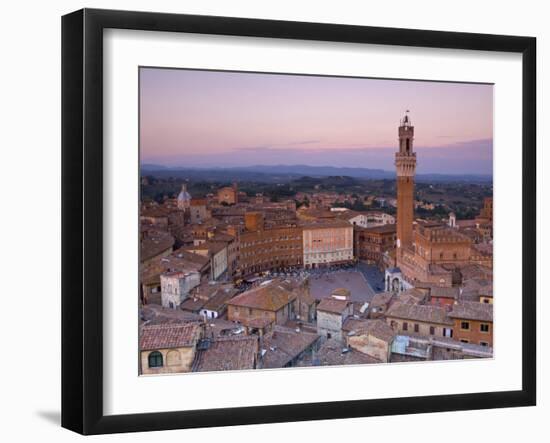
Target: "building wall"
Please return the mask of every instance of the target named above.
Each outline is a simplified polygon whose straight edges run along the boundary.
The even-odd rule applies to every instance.
[[[466,238],[453,238],[452,236],[439,238],[436,241],[416,231],[415,236],[416,254],[423,258],[427,262],[431,264],[465,264],[469,263],[471,252],[471,241]]]
[[[278,318],[277,312],[244,307],[231,305],[229,303],[228,308],[228,320],[242,323],[244,325],[248,325],[249,320],[258,319],[266,319],[271,322],[276,323]]]
[[[399,334],[407,335],[410,334],[418,334],[426,336],[430,336],[431,335],[441,337],[446,336],[444,332],[445,328],[448,331],[453,330],[453,326],[449,325],[444,325],[433,323],[429,323],[412,320],[407,320],[391,317],[386,317],[386,322]],[[430,327],[434,327],[434,334],[430,334]],[[415,331],[415,325],[418,325],[418,331]],[[405,324],[407,324],[407,328],[405,329]]]
[[[236,204],[238,200],[237,193],[237,192],[234,188],[230,187],[225,187],[220,189],[219,189],[217,193],[217,198],[219,203]]]
[[[227,270],[228,266],[228,252],[227,247],[225,247],[211,257],[212,276],[215,281]]]
[[[474,320],[458,319],[454,319],[454,333],[453,338],[458,341],[465,340],[469,343],[481,345],[482,343],[486,343],[492,347],[493,345],[493,323]],[[480,328],[482,324],[489,326],[489,332],[481,332]],[[469,330],[464,330],[461,326],[462,322],[469,322]]]
[[[172,373],[190,372],[195,354],[195,347],[186,347],[156,350],[161,353],[163,357],[163,367],[149,368],[148,359],[149,354],[154,351],[140,351],[141,365],[141,373],[145,375]]]
[[[413,204],[414,198],[414,177],[406,176],[397,176],[397,239],[399,247],[409,247],[412,243],[412,228],[414,212]]]
[[[191,272],[179,275],[160,275],[161,296],[162,306],[168,308],[176,308],[187,298],[189,291],[200,284],[200,274],[197,272]]]
[[[384,253],[395,248],[396,232],[382,233],[359,229],[354,232],[355,242],[355,255],[357,259],[365,260],[370,263],[379,263],[381,260]]]
[[[318,310],[317,313],[317,326],[318,334],[323,336],[327,338],[332,338],[342,340],[342,333],[341,329],[344,320],[342,315]]]
[[[369,334],[351,336],[346,338],[347,346],[379,359],[384,362],[388,362],[391,354],[391,344]]]
[[[154,262],[163,257],[165,257],[169,255],[173,252],[173,248],[171,245],[170,247],[156,255],[140,263],[144,266],[148,265],[153,262]]]
[[[401,269],[404,280],[412,284],[416,281],[431,283],[441,287],[451,287],[453,284],[453,273],[450,271],[440,271],[436,273],[430,270],[430,263],[422,257],[411,250],[403,250],[397,256],[396,264]]]
[[[238,267],[240,275],[244,276],[259,272],[287,267],[301,267],[303,258],[302,237],[302,231],[301,227],[276,227],[278,228],[268,229],[241,233],[239,240],[239,250]]]
[[[334,263],[341,263],[353,260],[353,226],[346,227],[335,227],[317,228],[313,229],[309,228],[304,228],[303,237],[303,260],[304,266],[309,267]]]
[[[210,219],[210,213],[207,208],[206,204],[202,205],[198,205],[192,204],[189,209],[190,217],[190,222],[193,224],[201,223],[206,220]]]

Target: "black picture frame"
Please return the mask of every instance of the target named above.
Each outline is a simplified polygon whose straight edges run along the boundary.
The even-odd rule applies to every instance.
[[[536,38],[526,37],[416,30],[207,16],[83,9],[64,16],[62,20],[62,426],[83,434],[95,434],[312,420],[525,406],[536,404],[536,105]],[[522,390],[513,391],[299,404],[106,416],[103,412],[103,345],[102,341],[103,191],[103,87],[103,30],[109,28],[308,40],[509,52],[522,54],[523,77],[522,118],[523,197],[522,218],[523,225],[522,314]]]

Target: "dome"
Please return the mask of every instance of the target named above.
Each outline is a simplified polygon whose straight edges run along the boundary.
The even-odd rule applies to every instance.
[[[187,192],[185,183],[178,195],[177,200],[177,205],[179,209],[184,210],[188,209],[190,206],[191,199],[191,195]]]
[[[182,185],[182,188],[177,198],[178,202],[189,202],[191,199],[191,195],[187,192],[186,187],[186,185]]]

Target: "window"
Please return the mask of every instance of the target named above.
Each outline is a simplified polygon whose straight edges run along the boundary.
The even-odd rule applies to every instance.
[[[430,326],[429,331],[430,335],[435,335],[435,328],[432,326]]]
[[[414,332],[417,333],[419,332],[419,326],[418,324],[414,324]]]
[[[461,329],[464,330],[468,330],[470,329],[470,325],[469,322],[465,321],[464,321],[462,322],[461,323]]]
[[[403,322],[403,328],[402,326],[403,331],[407,331],[408,329],[408,324],[407,322]]]
[[[479,343],[481,346],[488,347],[489,345],[487,342],[481,341]]]
[[[489,324],[485,324],[483,323],[481,324],[480,325],[480,332],[488,333],[489,331]]]
[[[462,339],[459,341],[466,344],[469,343],[469,340],[465,339]]]
[[[148,358],[148,362],[149,368],[163,367],[163,357],[161,353],[157,351],[154,351],[149,354]]]

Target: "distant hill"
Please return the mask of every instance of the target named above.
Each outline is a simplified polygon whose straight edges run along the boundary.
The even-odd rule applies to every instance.
[[[172,167],[150,164],[141,164],[141,175],[149,175],[184,177],[192,179],[202,179],[208,181],[224,179],[229,181],[238,180],[249,180],[271,182],[283,182],[308,177],[316,178],[321,177],[341,177],[378,180],[395,178],[395,172],[379,169],[323,166],[293,165],[256,165],[252,166],[199,168],[187,167]],[[492,176],[488,175],[460,174],[444,174],[428,173],[426,174],[417,174],[416,180],[420,182],[477,182],[486,183],[492,181]]]
[[[229,168],[227,169],[260,172],[270,174],[289,174],[314,177],[339,176],[344,176],[362,178],[382,179],[387,178],[393,178],[395,173],[380,169],[358,168],[343,167],[323,166],[293,165],[257,165],[253,166]]]

